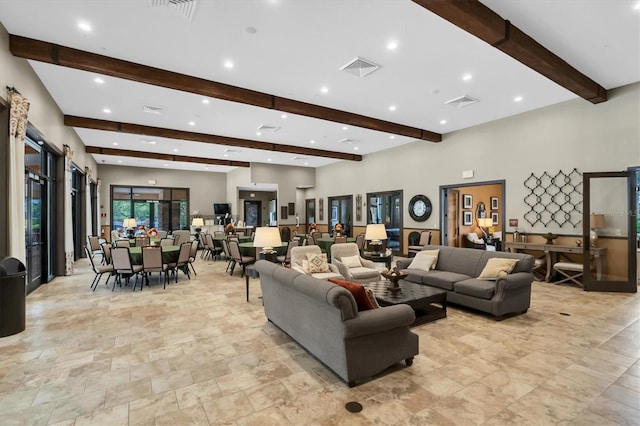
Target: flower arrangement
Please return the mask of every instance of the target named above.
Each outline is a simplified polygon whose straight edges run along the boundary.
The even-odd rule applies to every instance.
[[[147,231],[147,235],[151,238],[154,238],[158,236],[158,232],[155,227],[154,229],[153,227]]]
[[[225,229],[228,234],[230,234],[234,233],[234,225],[231,223],[230,223],[226,225]]]
[[[310,230],[309,231],[310,234],[312,234],[317,231],[317,226],[315,222],[312,222],[309,226]]]
[[[334,228],[336,232],[337,231],[340,232],[343,228],[341,224],[339,223],[337,223]]]

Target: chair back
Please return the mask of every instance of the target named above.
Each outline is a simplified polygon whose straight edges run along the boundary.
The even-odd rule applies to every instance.
[[[359,250],[361,250],[364,248],[365,242],[365,235],[366,234],[362,233],[358,235],[357,234],[356,240],[355,242]]]
[[[180,245],[181,241],[181,235],[179,234],[174,234],[173,237],[173,245]]]
[[[111,263],[111,250],[112,246],[106,243],[101,244],[101,246],[104,258],[104,263],[108,265],[109,264]]]
[[[116,230],[112,230],[111,233],[111,241],[112,243],[119,239],[120,237],[120,236]]]
[[[243,237],[245,236],[245,232],[243,231],[237,231],[236,233],[237,237]]]
[[[191,250],[192,245],[191,242],[185,242],[180,245],[180,249],[177,263],[180,265],[184,264],[189,261]]]
[[[236,260],[237,262],[241,262],[242,260],[242,256],[239,247],[239,242],[236,240],[230,239],[228,242],[229,249],[230,253],[232,259]]]
[[[113,266],[116,271],[120,273],[125,272],[132,272],[133,268],[132,267],[129,250],[129,246],[125,247],[116,247],[111,250],[112,256],[112,260]]]
[[[306,241],[307,241],[307,245],[316,245],[315,239],[313,234],[309,234]]]
[[[190,253],[189,257],[195,259],[196,255],[197,257],[197,252],[199,244],[198,240],[194,240],[191,242]]]
[[[156,231],[158,232],[158,238],[163,239],[161,238],[166,238],[167,236],[167,231],[161,230]]]
[[[130,247],[130,243],[128,239],[126,240],[116,240],[116,247],[128,248]]]
[[[291,258],[290,263],[294,266],[302,267],[302,262],[307,260],[307,254],[311,253],[314,254],[321,254],[322,252],[319,246],[315,245],[309,245],[305,246],[294,246],[291,250]]]
[[[343,257],[360,256],[360,251],[355,243],[345,243],[343,244],[335,244],[331,246],[331,260],[332,264],[335,260],[339,260]]]
[[[96,236],[88,236],[89,247],[92,252],[94,252],[100,250],[101,250],[100,245],[99,238]]]
[[[225,235],[224,231],[214,231],[214,236],[217,237],[224,237]]]
[[[419,243],[418,245],[422,246],[430,244],[431,240],[431,231],[421,231]]]
[[[147,271],[152,270],[162,270],[163,266],[162,255],[162,248],[158,246],[144,246],[141,248],[142,256],[142,260],[143,270]]]
[[[225,239],[223,241],[222,239],[222,244],[223,250],[227,259],[230,259],[231,257],[228,241],[229,240]]]
[[[334,239],[334,244],[338,244],[347,243],[347,237],[345,236],[336,236]]]
[[[321,238],[331,238],[331,234],[328,232],[322,232],[321,234]]]
[[[96,274],[98,273],[94,263],[93,258],[91,252],[89,243],[84,247],[85,253],[90,262],[92,269]]]
[[[299,247],[297,242],[293,241],[292,241],[288,243],[287,250],[285,257],[284,263],[289,264],[287,263],[291,263],[291,252],[293,248],[298,247]]]
[[[150,242],[150,238],[148,237],[136,237],[135,242],[135,246],[137,247],[141,247],[148,246]]]
[[[174,240],[171,238],[162,238],[160,241],[160,246],[167,246],[174,245]]]
[[[290,228],[285,226],[281,230],[281,240],[287,242],[291,240],[291,233]]]
[[[293,242],[295,246],[299,246],[300,244],[300,240],[302,239],[298,236],[294,236],[292,240],[292,242]]]

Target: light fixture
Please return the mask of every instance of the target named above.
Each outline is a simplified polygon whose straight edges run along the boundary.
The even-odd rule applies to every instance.
[[[394,50],[397,49],[398,46],[397,42],[393,41],[391,41],[387,44],[387,48],[390,50]]]
[[[118,146],[119,145],[118,142],[113,142],[112,145],[114,146]]]
[[[315,140],[310,140],[309,144],[310,143],[311,144],[315,144]]]
[[[324,86],[320,88],[321,93],[325,93],[324,94],[328,93],[329,89],[325,86]]]
[[[89,23],[85,22],[79,22],[77,26],[78,26],[79,29],[83,31],[88,32],[92,31],[92,28]]]
[[[262,248],[261,254],[262,252],[264,254],[273,252],[273,247],[277,247],[281,246],[282,242],[280,236],[279,227],[257,227],[255,230],[255,235],[253,243],[254,247]]]
[[[111,110],[108,108],[104,108],[103,111],[104,113],[109,114],[111,113]]]
[[[282,114],[281,117],[282,119],[286,119],[287,117],[287,115],[286,114]]]
[[[102,78],[98,77],[97,76],[94,80],[95,83],[100,84],[104,84],[105,82]]]
[[[392,139],[395,139],[395,135],[392,135],[388,138]]]
[[[204,219],[202,218],[195,218],[195,216],[192,220],[192,226],[195,227],[196,234],[201,232],[201,227],[204,226]]]
[[[135,218],[130,218],[128,219],[124,219],[123,224],[124,227],[127,228],[127,233],[129,238],[133,238],[134,236],[134,230],[137,226],[137,222]]]
[[[348,127],[347,126],[343,126],[342,129],[344,131],[348,130]]]
[[[225,61],[224,64],[225,68],[230,69],[232,69],[234,66],[233,62],[229,60]]]
[[[173,149],[173,152],[177,152],[176,153],[180,151],[177,149]]]
[[[478,218],[477,221],[478,225],[483,233],[485,241],[488,239],[488,228],[492,226],[493,226],[493,220],[490,218]]]
[[[370,241],[369,245],[373,248],[376,253],[379,253],[382,247],[382,240],[386,240],[387,236],[386,229],[384,224],[368,224],[366,228],[365,235],[365,240]]]
[[[599,238],[599,236],[596,230],[605,228],[605,223],[604,214],[600,214],[592,213],[589,220],[590,228],[590,243],[591,247],[597,247],[597,243]]]
[[[205,98],[206,99],[202,99],[202,103],[205,104],[209,104],[210,102],[210,100]]]
[[[188,124],[191,126],[195,126],[196,123],[194,121],[190,121]]]
[[[445,124],[447,123],[447,120],[443,120],[445,119],[441,120],[440,119],[440,124],[444,125]]]
[[[515,102],[521,102],[523,99],[523,97],[521,96],[516,96],[514,99]]]
[[[390,107],[389,105],[389,111],[394,111],[396,110],[396,106],[395,105],[391,105]]]

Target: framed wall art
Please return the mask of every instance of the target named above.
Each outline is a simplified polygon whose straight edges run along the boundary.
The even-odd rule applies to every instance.
[[[463,211],[463,226],[471,226],[473,223],[473,212],[471,211]]]
[[[463,194],[463,199],[462,208],[465,209],[472,209],[473,203],[473,198],[471,194]]]
[[[499,224],[499,216],[498,212],[492,212],[491,214],[492,224],[495,226]]]
[[[497,197],[490,197],[490,206],[491,210],[498,210],[499,208],[499,198]]]
[[[321,222],[324,218],[324,207],[323,198],[319,198],[318,201],[318,217]]]

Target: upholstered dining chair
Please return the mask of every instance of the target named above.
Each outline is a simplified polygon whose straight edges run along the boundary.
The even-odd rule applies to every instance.
[[[374,262],[365,259],[360,256],[360,251],[355,243],[345,243],[341,244],[333,244],[331,247],[331,263],[336,265],[340,273],[346,280],[363,283],[370,282],[375,282],[380,280],[380,271],[375,268]]]
[[[166,283],[168,279],[168,264],[163,263],[162,254],[162,246],[144,246],[141,248],[142,258],[142,263],[144,276],[140,288],[142,291],[145,281],[148,283],[150,275],[154,272],[159,272],[162,277],[164,274],[163,287],[166,290]],[[135,290],[135,283],[134,285],[134,292]]]
[[[247,256],[243,256],[240,251],[239,244],[238,240],[229,240],[228,242],[230,254],[234,262],[231,267],[230,275],[233,275],[236,264],[240,264],[242,268],[241,277],[243,277],[246,271],[246,266],[255,263],[255,257]]]
[[[173,238],[162,238],[160,241],[160,246],[164,246],[175,245],[174,242]]]
[[[111,264],[111,250],[112,246],[108,243],[104,243],[100,245],[103,253],[103,264],[107,265]]]
[[[143,269],[143,265],[133,265],[130,257],[129,246],[125,247],[115,247],[111,250],[112,256],[112,262],[114,271],[117,275],[117,280],[114,280],[112,291],[115,289],[116,281],[121,287],[123,276],[126,276],[128,281],[132,275],[136,275],[136,283],[138,279],[138,275]],[[135,282],[134,284],[134,291],[135,289]]]
[[[298,246],[298,242],[296,241],[290,241],[287,246],[287,249],[286,254],[277,256],[277,262],[282,264],[283,266],[291,263],[291,251],[294,247]]]
[[[420,238],[418,244],[419,245],[412,245],[408,246],[408,257],[413,257],[419,252],[423,250],[425,246],[430,244],[432,235],[430,231],[426,231],[422,230],[420,234]]]
[[[130,247],[130,243],[128,239],[124,240],[116,240],[115,245],[115,247],[129,248]]]
[[[365,234],[363,233],[356,235],[356,240],[355,242],[358,247],[361,253],[364,248],[366,240],[365,239]]]
[[[194,275],[197,276],[197,274],[193,265],[195,261],[197,256],[197,252],[199,245],[199,241],[194,239],[191,243],[191,248],[189,257],[188,261],[188,265],[190,266],[193,271]]]
[[[347,241],[347,237],[345,236],[338,236],[334,237],[334,244],[339,244],[346,243]]]
[[[98,255],[101,256],[101,262],[104,263],[103,251],[102,250],[100,246],[100,242],[98,237],[96,236],[88,236],[87,238],[89,246],[91,257],[94,257]]]
[[[108,285],[109,278],[114,269],[112,265],[103,265],[97,266],[94,264],[94,260],[89,247],[85,245],[85,252],[92,268],[95,274],[91,284],[92,291],[96,291],[95,290],[103,274],[108,274],[107,281],[106,279],[105,285]]]

